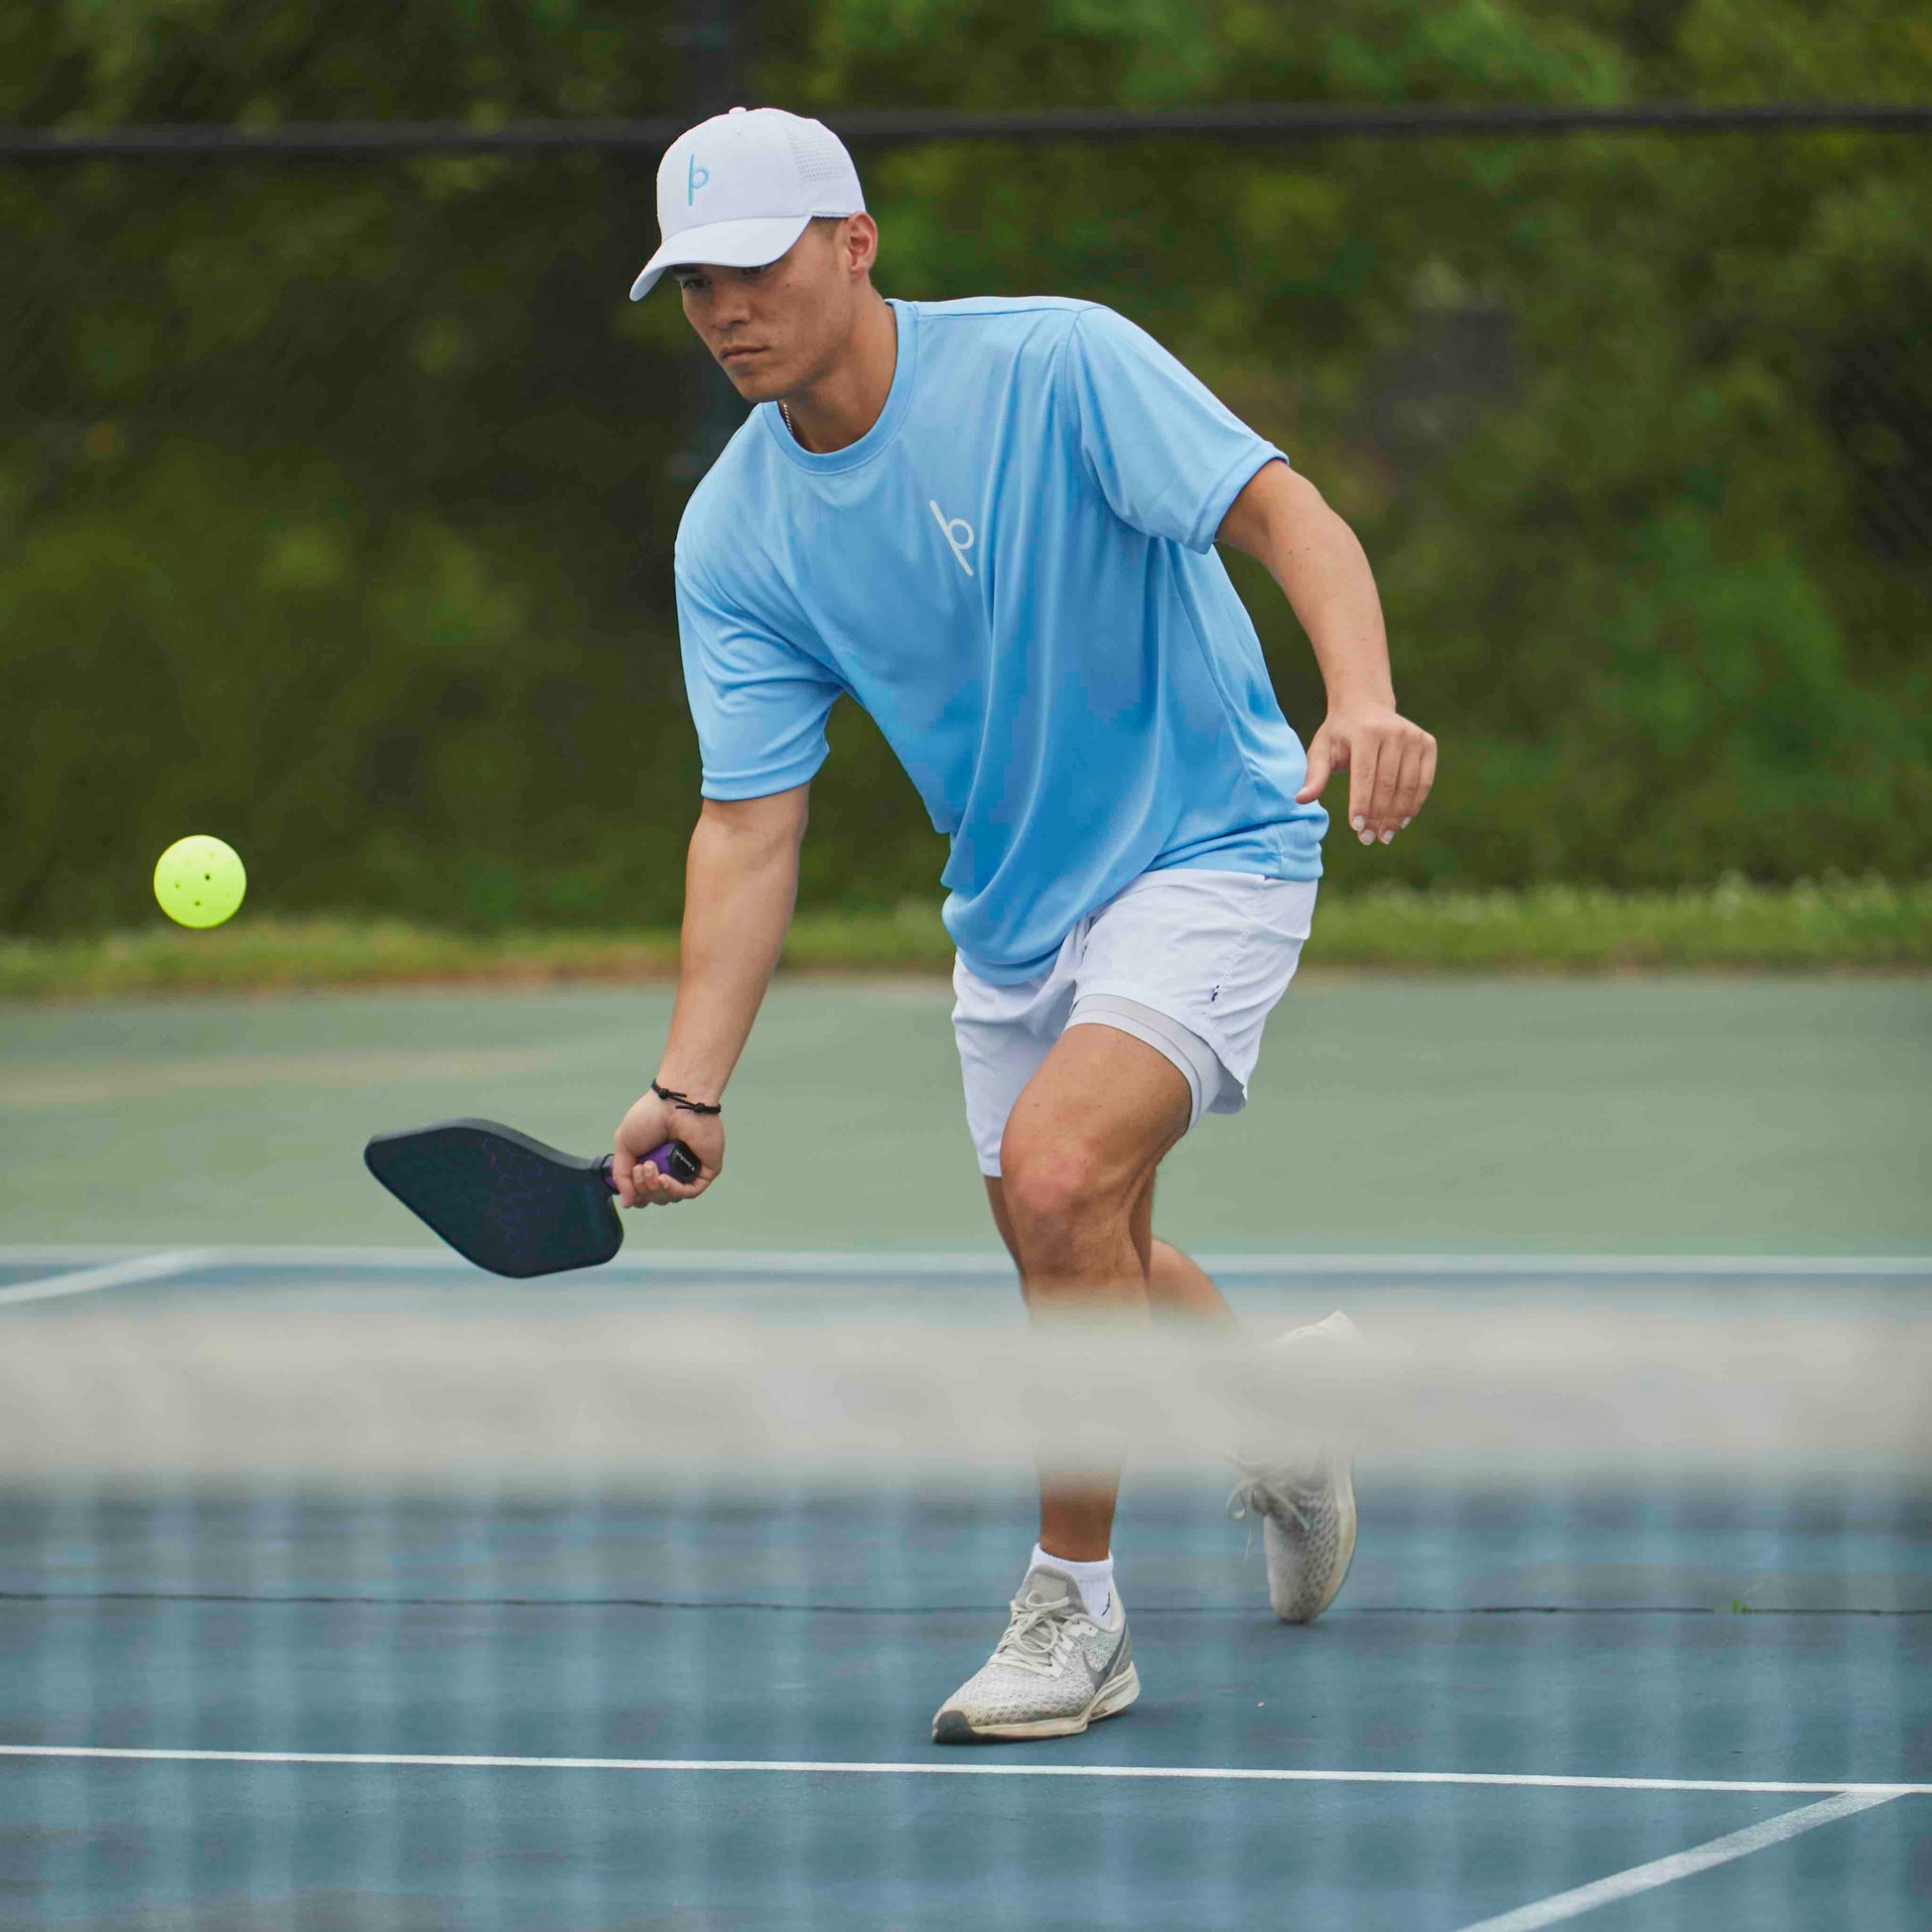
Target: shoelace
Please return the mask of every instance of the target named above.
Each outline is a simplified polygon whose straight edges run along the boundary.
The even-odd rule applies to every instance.
[[[1016,1599],[1011,1603],[1012,1619],[995,1652],[995,1660],[1011,1662],[1029,1670],[1044,1671],[1056,1668],[1072,1638],[1072,1620],[1081,1613],[1073,1608],[1070,1599],[1057,1599],[1041,1602]]]
[[[1226,1514],[1231,1521],[1249,1520],[1242,1557],[1244,1562],[1253,1554],[1254,1518],[1272,1513],[1284,1514],[1306,1533],[1312,1532],[1309,1518],[1297,1500],[1288,1480],[1277,1477],[1272,1479],[1266,1469],[1235,1460],[1241,1472],[1227,1499]],[[1307,1484],[1308,1493],[1314,1494],[1317,1484]]]

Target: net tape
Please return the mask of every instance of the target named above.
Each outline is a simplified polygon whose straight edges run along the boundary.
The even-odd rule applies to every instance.
[[[1912,1465],[1932,1453],[1932,1322],[1901,1304],[1804,1315],[1706,1305],[1377,1309],[1372,1338],[1357,1349],[1269,1348],[1232,1331],[1091,1322],[1016,1326],[858,1318],[760,1319],[727,1313],[576,1311],[479,1299],[461,1312],[175,1310],[14,1315],[0,1372],[0,1477],[159,1472],[462,1481],[469,1474],[545,1484],[577,1470],[660,1463],[868,1474],[887,1466],[971,1475],[1036,1464],[1076,1471],[1125,1458],[1139,1468],[1291,1457],[1325,1438],[1398,1465],[1619,1470],[1659,1458],[1715,1474],[1847,1464]]]

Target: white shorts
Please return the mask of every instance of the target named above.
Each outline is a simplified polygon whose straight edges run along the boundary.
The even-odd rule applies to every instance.
[[[1170,1058],[1189,1082],[1191,1127],[1204,1112],[1236,1113],[1245,1105],[1267,1016],[1287,989],[1310,931],[1316,882],[1279,881],[1233,872],[1177,869],[1147,873],[1072,927],[1048,973],[1021,984],[996,986],[955,959],[953,1023],[962,1068],[967,1118],[982,1174],[999,1175],[1001,1143],[1010,1110],[1064,1029],[1077,1024],[1106,1024],[1142,1039]]]

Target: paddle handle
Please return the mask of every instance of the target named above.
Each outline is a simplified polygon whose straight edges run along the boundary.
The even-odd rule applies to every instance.
[[[672,1141],[661,1145],[645,1155],[644,1161],[654,1165],[660,1173],[686,1183],[696,1179],[701,1172],[701,1165],[696,1157],[682,1142]],[[613,1157],[606,1156],[603,1167],[606,1183],[613,1193],[618,1191],[611,1173]]]

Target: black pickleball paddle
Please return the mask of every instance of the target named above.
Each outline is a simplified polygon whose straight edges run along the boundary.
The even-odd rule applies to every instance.
[[[612,1159],[573,1156],[500,1124],[483,1119],[457,1119],[371,1137],[364,1151],[365,1165],[377,1180],[461,1255],[492,1273],[520,1279],[600,1265],[613,1258],[622,1244],[623,1232],[611,1177]],[[684,1143],[670,1141],[645,1157],[679,1182],[697,1179],[701,1165]]]

